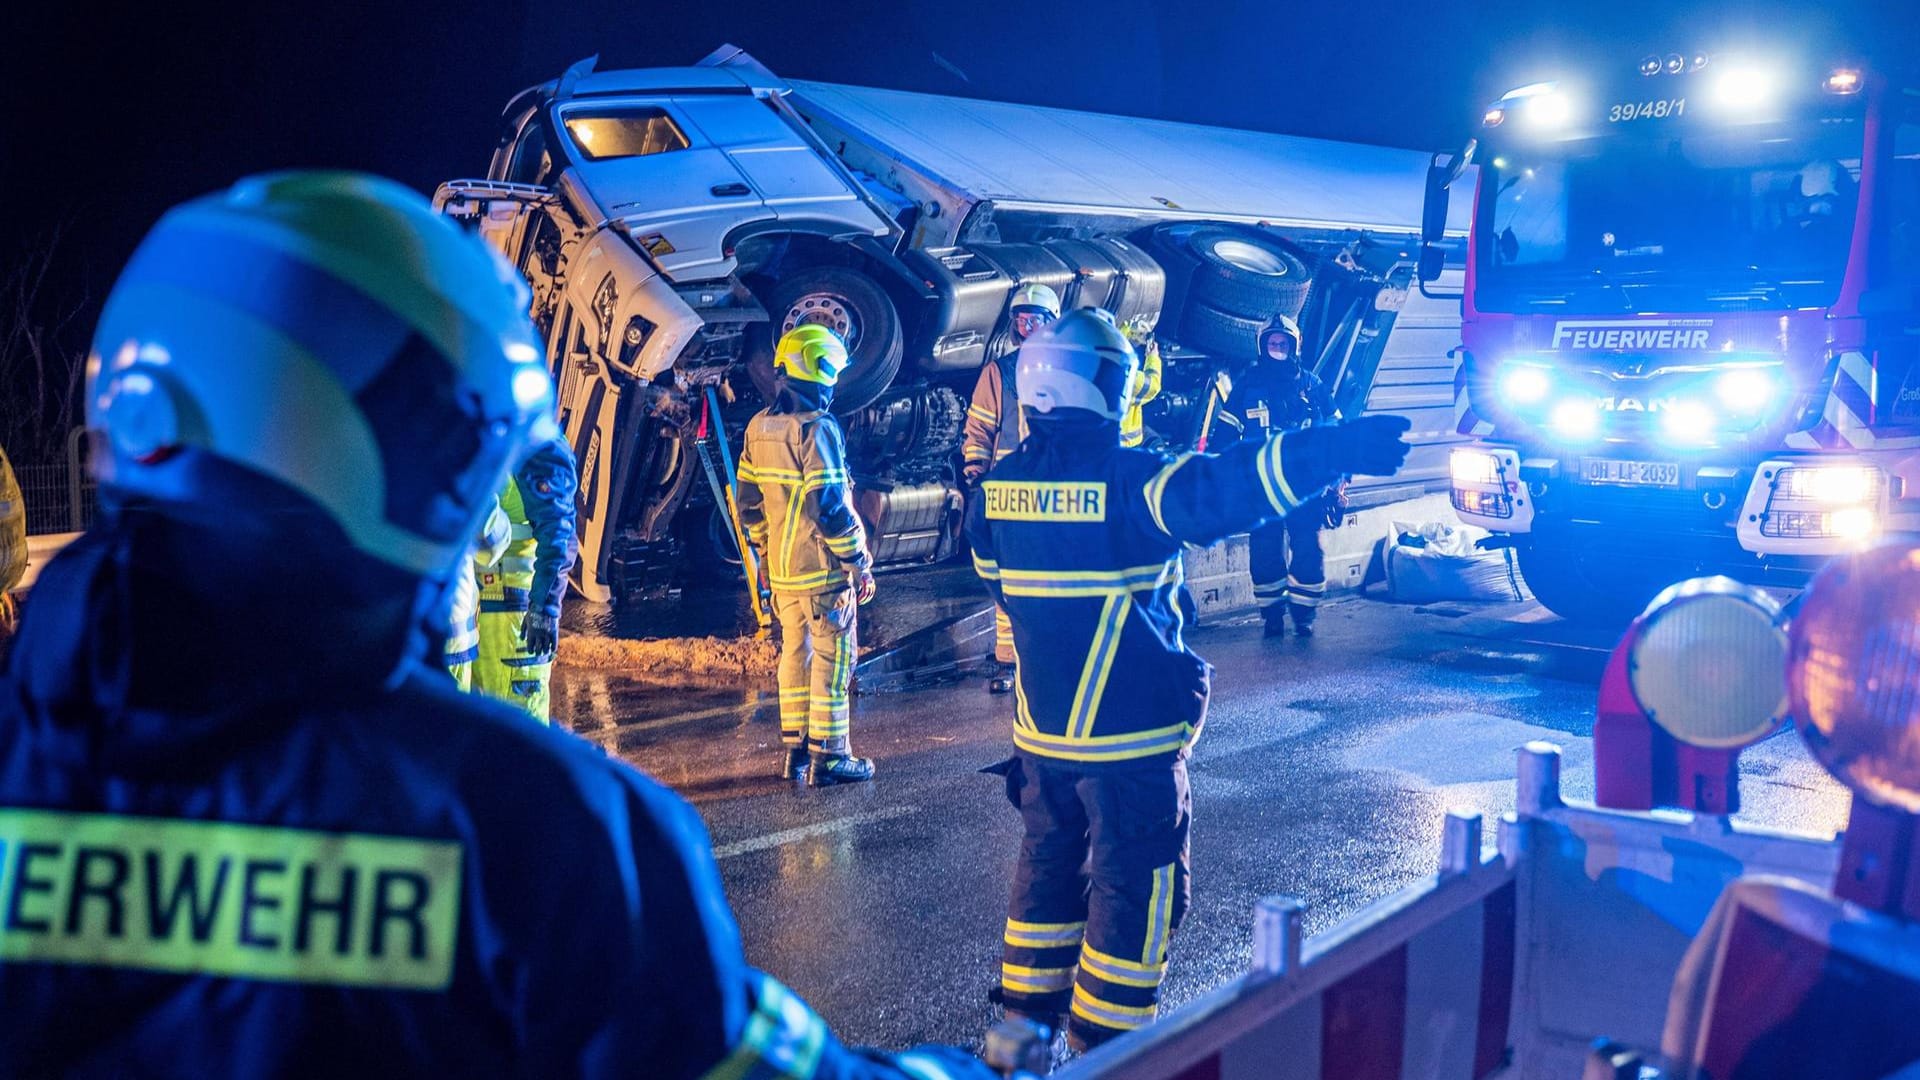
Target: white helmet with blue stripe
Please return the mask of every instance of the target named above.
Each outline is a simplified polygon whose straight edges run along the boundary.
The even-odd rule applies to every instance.
[[[1048,325],[1020,346],[1015,363],[1015,384],[1019,404],[1042,417],[1059,409],[1081,409],[1115,421],[1127,411],[1138,357],[1132,345],[1116,325],[1111,314],[1099,309],[1079,308]]]
[[[399,184],[358,173],[291,172],[246,178],[227,191],[188,202],[165,214],[136,251],[107,301],[88,362],[87,416],[98,437],[93,463],[107,501],[244,509],[218,479],[228,465],[288,487],[330,515],[355,549],[404,571],[438,582],[460,565],[495,492],[529,439],[553,436],[553,392],[528,318],[526,286],[498,256]]]

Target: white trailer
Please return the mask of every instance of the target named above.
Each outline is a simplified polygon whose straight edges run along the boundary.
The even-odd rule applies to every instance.
[[[1100,306],[1156,335],[1167,361],[1166,390],[1147,415],[1155,440],[1190,447],[1202,434],[1218,375],[1252,359],[1256,332],[1278,311],[1301,317],[1312,362],[1348,414],[1379,405],[1414,416],[1418,450],[1399,486],[1443,488],[1457,310],[1421,311],[1417,348],[1388,348],[1388,336],[1406,302],[1421,224],[1425,153],[1012,104],[780,79],[740,50],[725,46],[694,67],[596,72],[590,60],[512,99],[485,179],[443,184],[436,203],[484,234],[528,276],[559,390],[562,421],[582,468],[578,589],[589,598],[629,600],[671,593],[680,558],[731,554],[722,500],[699,481],[704,436],[744,422],[772,386],[771,341],[800,321],[826,322],[848,339],[853,359],[835,400],[846,425],[860,508],[882,563],[935,562],[956,550],[961,501],[955,466],[966,399],[979,366],[1006,351],[1005,299],[1020,282],[1050,284],[1070,306]]]

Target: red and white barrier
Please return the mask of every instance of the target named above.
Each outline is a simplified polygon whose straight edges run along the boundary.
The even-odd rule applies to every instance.
[[[1831,839],[1747,828],[1722,817],[1665,812],[1636,813],[1565,804],[1560,795],[1558,749],[1532,743],[1519,754],[1517,812],[1502,822],[1499,857],[1481,860],[1478,817],[1449,816],[1438,876],[1367,908],[1303,947],[1297,901],[1263,900],[1255,920],[1255,969],[1225,987],[1069,1065],[1059,1075],[1079,1080],[1453,1080],[1579,1077],[1591,1044],[1603,1036],[1632,1047],[1658,1048],[1675,971],[1724,888],[1743,873],[1776,874],[1823,886],[1833,880],[1839,848]]]

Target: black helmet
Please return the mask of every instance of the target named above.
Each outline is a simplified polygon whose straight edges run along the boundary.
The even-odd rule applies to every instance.
[[[1303,343],[1301,331],[1293,318],[1283,314],[1278,314],[1261,330],[1256,344],[1258,357],[1263,360],[1270,358],[1269,343],[1276,336],[1284,336],[1290,339],[1293,359],[1297,361],[1301,358]]]

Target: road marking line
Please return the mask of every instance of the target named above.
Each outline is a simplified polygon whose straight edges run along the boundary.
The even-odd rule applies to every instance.
[[[628,734],[677,726],[687,723],[729,715],[752,712],[764,705],[775,704],[777,699],[763,694],[756,697],[753,701],[714,707],[704,710],[578,732],[584,738],[598,742],[607,742]]]
[[[919,807],[901,806],[866,812],[815,824],[788,829],[715,847],[714,856],[717,860],[794,843],[871,823],[909,815],[918,812]]]

